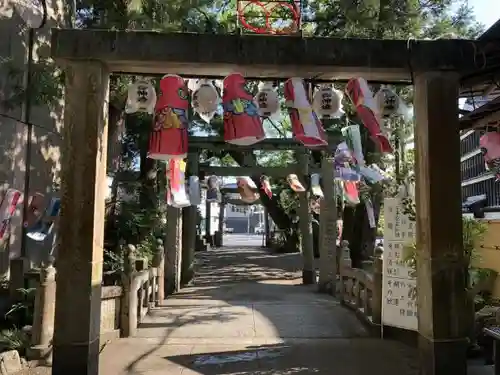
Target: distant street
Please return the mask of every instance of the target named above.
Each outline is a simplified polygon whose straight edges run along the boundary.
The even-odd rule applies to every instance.
[[[261,246],[262,242],[263,234],[256,235],[258,234],[224,234],[223,241],[224,246],[237,247],[252,246],[250,247]]]

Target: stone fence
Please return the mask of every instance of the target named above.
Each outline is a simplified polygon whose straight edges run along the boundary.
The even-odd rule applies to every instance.
[[[383,249],[378,246],[375,250],[375,254],[371,261],[364,262],[363,269],[353,268],[350,255],[349,245],[347,241],[342,241],[340,248],[337,274],[340,282],[337,283],[337,295],[343,304],[351,309],[363,320],[369,325],[378,326],[381,324],[382,309],[382,271],[383,273],[382,257]]]
[[[101,345],[115,338],[132,336],[136,333],[138,325],[151,308],[158,306],[164,298],[164,250],[162,240],[158,239],[152,265],[148,269],[148,261],[144,259],[138,259],[134,258],[135,248],[132,244],[126,246],[121,286],[103,286],[101,296],[101,316],[100,323]],[[38,271],[38,281],[35,277],[36,273],[29,273],[27,283],[29,287],[36,288],[36,293],[34,311],[34,320],[31,332],[32,347],[27,351],[29,359],[50,362],[52,350],[52,339],[54,328],[56,289],[56,268],[50,264]]]

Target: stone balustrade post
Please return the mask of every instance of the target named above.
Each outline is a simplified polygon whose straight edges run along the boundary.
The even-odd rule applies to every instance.
[[[352,263],[349,246],[349,242],[347,240],[343,240],[342,242],[341,240],[341,252],[340,250],[341,256],[341,268],[340,273],[342,273],[342,268],[346,267],[347,268],[352,268]]]
[[[155,267],[157,271],[157,291],[155,295],[156,296],[155,301],[155,305],[158,306],[162,303],[165,298],[165,283],[164,276],[165,250],[163,245],[163,241],[160,237],[156,241],[156,250],[153,259],[153,267]]]
[[[352,261],[350,255],[349,242],[346,240],[342,240],[340,244],[340,248],[339,255],[340,253],[339,266],[339,278],[340,280],[339,285],[336,290],[341,298],[344,299],[345,292],[349,286],[349,284],[351,281],[350,279],[344,280],[345,270],[352,268]]]
[[[382,302],[383,264],[382,257],[383,251],[383,247],[377,246],[374,251],[373,274],[373,280],[372,303],[372,320],[374,324],[381,324],[382,314]]]
[[[137,309],[138,299],[136,290],[134,289],[133,280],[136,273],[135,264],[135,257],[136,247],[130,244],[125,247],[124,268],[122,275],[122,285],[123,291],[120,316],[121,337],[129,337],[134,335],[136,331],[138,318],[137,313]]]
[[[28,350],[27,355],[29,359],[38,360],[42,360],[47,363],[51,363],[52,345],[52,341],[54,330],[55,309],[56,297],[56,270],[54,266],[54,258],[50,256],[47,265],[42,268],[40,272],[40,284],[36,292],[34,311],[34,317],[32,331],[31,346]]]

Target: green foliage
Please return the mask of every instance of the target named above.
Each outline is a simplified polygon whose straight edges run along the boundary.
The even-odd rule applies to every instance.
[[[30,338],[27,332],[21,329],[13,327],[15,328],[2,330],[0,333],[0,352],[11,350],[17,350],[21,356],[25,355],[26,349],[30,347]]]
[[[487,270],[480,270],[473,266],[473,261],[479,257],[478,253],[475,248],[484,238],[488,228],[487,224],[479,220],[462,216],[463,237],[464,265],[469,271],[469,288],[473,286],[480,278],[485,277]],[[413,243],[405,247],[404,257],[406,265],[412,268],[415,275],[418,258],[418,251],[416,243],[414,241]]]
[[[428,1],[374,0],[355,1],[341,0],[315,0],[305,2],[303,31],[306,36],[362,37],[369,38],[428,38],[447,37],[452,34],[470,37],[477,35],[482,27],[475,22],[472,13],[465,0],[432,0]],[[236,0],[199,0],[195,1],[175,0],[77,0],[77,25],[82,28],[99,28],[135,30],[152,30],[173,32],[232,33],[236,31]],[[138,157],[144,158],[151,118],[142,114],[126,117],[127,130],[123,139],[124,149],[124,169],[132,169]],[[150,208],[143,207],[121,209],[118,221],[119,233],[133,242],[134,237],[139,235],[147,225],[152,225],[147,218]],[[276,191],[280,192],[280,202],[286,213],[293,213],[297,206],[297,198],[282,181],[273,181]],[[130,77],[111,77],[111,102],[123,106]],[[294,162],[289,152],[276,152],[277,156],[257,155],[261,165],[282,166]],[[266,129],[275,136],[290,135],[290,123],[285,114],[281,120],[274,123],[266,122]],[[222,118],[217,116],[210,124],[206,124],[193,117],[192,127],[205,131],[209,134],[220,134],[222,127]],[[366,136],[366,159],[370,162],[378,162],[394,168],[395,160],[382,160]],[[398,162],[399,177],[403,178],[411,172],[412,158],[408,152]],[[214,157],[222,158],[221,165],[230,165],[233,161],[222,153],[204,154],[199,157],[204,160]],[[325,124],[327,131],[337,130],[344,125],[345,119]],[[412,101],[412,88],[403,88],[399,93],[408,102]],[[412,124],[397,123],[397,129],[412,132]],[[346,110],[350,116],[352,109],[345,99]],[[249,89],[255,90],[256,82],[249,82]],[[282,84],[277,89],[282,94]]]
[[[464,249],[465,253],[468,257],[473,258],[473,252],[476,245],[477,247],[479,243],[483,241],[485,235],[488,229],[488,226],[485,222],[471,218],[464,217],[462,221],[463,225],[463,241]]]
[[[31,79],[33,84],[30,88],[31,105],[36,106],[47,106],[52,110],[60,110],[60,103],[63,93],[63,85],[64,77],[61,70],[50,60],[40,58],[32,64]],[[21,106],[25,98],[26,93],[23,86],[23,81],[24,69],[10,58],[6,58],[1,62],[9,77],[10,90],[13,91],[11,95],[3,101],[3,105],[8,109],[12,109]]]
[[[11,323],[16,326],[23,326],[27,324],[32,324],[33,320],[34,309],[34,305],[36,292],[36,288],[20,288],[16,290],[21,296],[21,301],[13,304],[5,315],[5,319]]]

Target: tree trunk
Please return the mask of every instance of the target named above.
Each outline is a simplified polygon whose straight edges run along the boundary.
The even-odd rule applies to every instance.
[[[285,212],[281,206],[279,196],[274,195],[271,199],[265,194],[260,193],[260,199],[262,204],[267,210],[273,221],[278,228],[282,230],[289,229],[291,226],[291,220]],[[231,150],[230,154],[233,159],[241,166],[245,166],[245,156],[242,152],[232,151]],[[260,180],[261,176],[250,176],[255,185],[260,188],[261,183]],[[257,165],[256,158],[252,153],[253,166]]]
[[[119,184],[119,180],[116,176],[120,168],[122,148],[121,137],[124,127],[124,110],[116,107],[110,104],[108,112],[108,121],[109,125],[108,136],[108,142],[107,173],[113,175],[110,198],[106,207],[105,220],[105,239],[107,244],[117,245],[119,240],[116,235],[116,227],[115,223],[116,213],[116,206]]]
[[[350,245],[351,257],[353,267],[361,268],[363,260],[366,260],[373,252],[377,230],[379,215],[382,199],[382,194],[378,192],[371,195],[374,208],[375,224],[375,228],[370,228],[367,213],[364,202],[362,202],[353,208],[345,208],[343,216],[343,232],[342,239],[348,240]],[[379,160],[372,160],[377,154],[376,146],[369,136],[367,131],[361,123],[360,128],[363,147],[363,152],[365,156],[367,164],[375,163]]]
[[[143,144],[140,151],[140,169],[139,180],[140,184],[139,199],[140,208],[143,213],[157,209],[158,205],[157,176],[156,161],[147,157],[147,147]],[[150,228],[141,228],[138,240],[137,238],[138,243],[142,241],[151,231],[156,229],[156,225]]]
[[[271,198],[261,192],[260,195],[261,204],[265,207],[269,215],[277,227],[282,230],[285,237],[285,243],[281,251],[288,252],[295,252],[300,251],[299,246],[299,240],[298,231],[292,229],[294,226],[291,219],[284,210],[281,205],[279,196],[275,195]],[[232,151],[229,153],[233,159],[241,166],[245,166],[245,156],[242,152]],[[250,176],[255,185],[260,189],[261,184],[260,180],[261,176],[259,174],[254,176]],[[257,165],[255,155],[252,154],[252,165],[247,165],[251,167]]]

